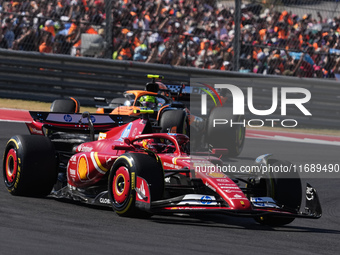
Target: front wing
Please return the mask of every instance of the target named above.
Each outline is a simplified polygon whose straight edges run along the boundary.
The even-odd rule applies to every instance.
[[[322,211],[317,192],[311,185],[307,183],[305,197],[304,210],[297,211],[278,204],[275,200],[269,197],[252,197],[249,199],[251,206],[251,210],[237,210],[230,207],[222,198],[213,195],[199,194],[189,194],[162,200],[150,202],[152,201],[147,183],[143,178],[137,177],[137,183],[144,183],[143,189],[135,188],[136,194],[135,206],[141,210],[150,212],[154,214],[195,213],[215,213],[236,216],[249,217],[271,215],[279,217],[296,218],[308,218],[317,219],[321,217]],[[86,194],[75,189],[71,189],[68,185],[60,189],[52,191],[51,196],[57,198],[66,198],[82,202],[87,204],[105,206],[111,206],[111,202],[107,191],[105,190],[94,195]]]
[[[278,204],[275,200],[270,197],[251,197],[250,200],[252,206],[252,210],[236,210],[228,206],[228,204],[223,199],[211,195],[197,194],[189,194],[169,199],[152,202],[150,207],[150,211],[155,214],[180,213],[215,213],[226,214],[236,216],[250,217],[267,215],[271,215],[280,217],[301,218],[312,218],[316,219],[321,217],[322,211],[318,196],[316,190],[309,184],[307,184],[305,196],[304,210],[297,211]]]

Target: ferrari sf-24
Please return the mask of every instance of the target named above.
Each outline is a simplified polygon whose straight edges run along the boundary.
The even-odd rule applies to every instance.
[[[171,133],[153,133],[151,124],[146,115],[139,119],[132,120],[127,116],[102,114],[76,113],[30,112],[32,119],[27,125],[30,135],[19,135],[11,137],[6,146],[3,159],[3,175],[6,188],[13,195],[64,198],[95,205],[111,206],[118,215],[133,217],[148,217],[154,214],[181,214],[214,213],[251,217],[261,224],[274,225],[287,225],[296,218],[321,218],[321,206],[315,189],[309,184],[303,189],[298,175],[286,176],[281,173],[272,173],[264,175],[256,173],[226,173],[218,170],[223,164],[219,157],[224,153],[224,148],[210,148],[210,151],[190,155],[190,141],[186,135]],[[269,154],[256,158],[257,164],[284,165],[289,162],[272,159]],[[202,168],[211,170],[204,172]]]

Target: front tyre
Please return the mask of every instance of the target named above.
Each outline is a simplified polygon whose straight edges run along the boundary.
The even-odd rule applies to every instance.
[[[216,148],[228,148],[228,157],[237,157],[242,151],[244,146],[245,136],[244,115],[233,115],[232,108],[226,107],[215,107],[210,113],[207,124],[207,143],[211,145]],[[214,122],[219,119],[221,123],[215,124]],[[227,123],[224,123],[226,119]]]
[[[3,160],[3,172],[4,182],[7,189],[12,195],[31,196],[37,196],[42,197],[48,195],[52,189],[57,177],[57,170],[55,152],[52,142],[47,137],[31,135],[19,135],[11,138],[8,142],[5,149]]]
[[[132,153],[126,153],[118,158],[114,163],[110,171],[108,187],[109,195],[112,202],[112,206],[114,210],[119,216],[138,217],[145,217],[145,212],[140,210],[135,206],[136,196],[136,186],[137,176],[144,178],[148,184],[150,190],[151,202],[162,198],[164,190],[164,173],[161,164],[154,158],[146,154]]]
[[[186,114],[183,110],[169,110],[164,112],[161,116],[159,127],[160,125],[162,128],[160,132],[163,133],[179,133],[188,135],[188,128]]]
[[[266,179],[266,188],[267,192],[266,196],[271,197],[279,204],[283,206],[283,210],[284,209],[297,213],[300,207],[302,199],[302,187],[300,178],[298,172],[286,173],[283,171],[277,171],[279,172],[272,171]],[[275,226],[280,226],[288,224],[294,221],[295,217],[281,217],[269,215],[254,217],[257,222],[264,225]],[[274,159],[269,159],[267,164],[274,168],[277,167],[277,169],[284,167],[290,167],[291,163],[287,161],[283,161]]]

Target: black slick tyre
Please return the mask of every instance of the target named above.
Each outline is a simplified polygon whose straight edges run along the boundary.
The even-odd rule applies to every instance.
[[[47,195],[50,193],[57,178],[57,169],[55,151],[52,142],[47,137],[34,135],[19,135],[11,138],[8,142],[5,149],[3,161],[3,175],[6,188],[12,195],[29,196],[35,196],[42,197]]]
[[[182,110],[169,110],[164,112],[161,116],[159,127],[160,125],[162,128],[160,132],[163,133],[176,133],[187,134],[188,132],[187,124],[186,119],[186,113]]]
[[[228,148],[228,157],[237,157],[242,151],[244,146],[245,136],[245,128],[243,124],[244,120],[244,116],[240,115],[233,115],[232,108],[226,107],[215,107],[210,113],[207,124],[207,134],[206,132],[207,139],[207,143],[211,145],[216,148]],[[214,120],[218,120],[227,120],[228,122],[224,124],[215,124],[214,128]],[[232,120],[233,124],[231,127],[231,121]]]
[[[120,156],[114,163],[110,172],[108,186],[109,196],[111,200],[113,209],[119,216],[136,217],[144,217],[147,215],[144,211],[140,211],[135,205],[136,197],[136,186],[137,176],[142,177],[148,183],[150,192],[151,200],[152,201],[158,200],[162,198],[164,190],[164,173],[161,164],[154,158],[146,154],[134,153],[127,153]]]
[[[286,173],[282,171],[269,172],[271,173],[266,177],[266,184],[267,196],[272,198],[279,204],[283,206],[283,209],[287,209],[295,213],[297,213],[300,207],[302,199],[302,190],[301,181],[298,172]],[[253,218],[257,221],[257,222],[264,225],[275,226],[280,226],[288,224],[294,221],[295,217],[283,217],[268,215]],[[268,165],[273,167],[277,167],[278,170],[281,167],[288,167],[292,164],[288,161],[284,161],[273,159],[268,159]]]
[[[58,99],[53,101],[50,108],[50,112],[70,113],[79,113],[80,107],[80,105],[77,99],[70,97],[72,98],[64,99]]]

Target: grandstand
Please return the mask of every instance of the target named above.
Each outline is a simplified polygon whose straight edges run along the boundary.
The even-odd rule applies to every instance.
[[[1,1],[0,13],[2,25],[0,29],[0,48],[23,51],[35,51],[47,54],[66,54],[76,56],[103,58],[108,56],[115,60],[125,60],[229,71],[234,71],[234,42],[238,40],[240,48],[238,64],[240,72],[318,78],[336,78],[340,72],[340,18],[337,11],[340,7],[338,1],[301,1],[265,0],[243,1],[241,11],[240,38],[235,38],[235,1],[193,0],[130,0],[112,1],[110,11],[103,0],[40,0],[34,1],[22,0],[20,1]],[[104,29],[109,29],[113,37],[108,40]],[[110,21],[107,25],[106,15],[110,15]]]

